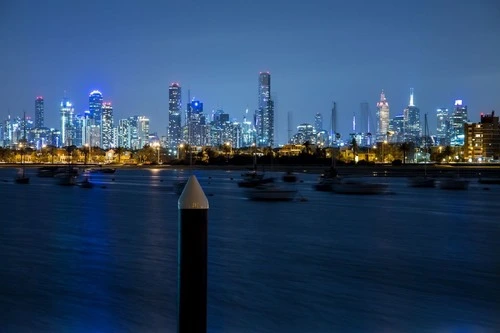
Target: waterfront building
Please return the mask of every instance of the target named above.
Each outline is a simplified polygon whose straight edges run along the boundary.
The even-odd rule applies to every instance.
[[[181,109],[182,105],[181,96],[181,86],[177,83],[172,83],[169,88],[169,112],[168,135],[169,138],[168,143],[168,148],[176,150],[180,143],[182,139],[181,122]]]
[[[101,148],[106,149],[114,148],[113,127],[113,108],[110,102],[103,102],[101,112]]]
[[[389,103],[386,98],[384,91],[382,90],[380,97],[380,101],[377,104],[377,119],[376,142],[382,142],[387,140],[387,133],[389,129],[390,113]]]
[[[35,126],[36,128],[40,128],[44,127],[44,100],[42,96],[38,96],[35,100]]]
[[[489,162],[493,160],[498,160],[500,155],[500,128],[499,117],[495,116],[495,112],[493,110],[490,115],[481,114],[480,123],[464,123],[464,140],[465,144],[464,155],[465,159],[471,162]]]

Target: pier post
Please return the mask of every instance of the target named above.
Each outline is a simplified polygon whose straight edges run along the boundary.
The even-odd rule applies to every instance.
[[[183,191],[178,200],[178,295],[178,321],[177,332],[182,333],[205,333],[207,329],[207,232],[209,203],[196,177],[192,175],[186,184]]]

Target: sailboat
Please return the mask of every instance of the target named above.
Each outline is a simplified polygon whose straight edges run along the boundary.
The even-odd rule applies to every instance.
[[[257,163],[256,142],[252,145],[254,146],[253,157],[253,165],[252,170],[242,173],[241,175],[243,179],[237,183],[239,187],[248,188],[252,188],[263,184],[274,183],[274,178],[270,177],[265,177],[265,174],[257,171]]]
[[[26,134],[26,117],[24,112],[24,137],[21,143],[19,144],[19,148],[21,148],[21,157],[22,173],[17,175],[15,179],[15,183],[20,184],[29,184],[30,179],[25,173],[25,166],[24,162],[25,157],[24,150],[25,149],[27,145]]]
[[[334,145],[330,145],[332,146],[331,160],[331,164],[330,168],[325,170],[325,171],[319,178],[318,182],[312,186],[317,191],[325,191],[329,192],[333,190],[333,186],[341,181],[340,180],[336,166],[335,150]],[[331,130],[330,128],[331,136],[331,140],[333,141],[335,135],[335,144],[340,138],[340,134],[336,132],[336,102],[333,102],[333,105],[331,117]]]
[[[425,157],[424,164],[424,175],[415,177],[409,179],[409,186],[412,187],[427,188],[431,188],[435,187],[435,179],[427,175],[427,166],[428,162],[427,158],[428,154],[428,139],[429,133],[428,129],[427,114],[424,114],[424,141],[425,139],[424,150]]]

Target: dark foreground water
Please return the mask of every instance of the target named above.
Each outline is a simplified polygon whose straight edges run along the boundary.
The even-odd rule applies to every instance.
[[[246,200],[236,182],[240,172],[195,171],[210,201],[209,224],[208,323],[210,332],[438,332],[454,333],[500,332],[500,187],[472,184],[468,192],[451,192],[438,189],[410,189],[404,179],[376,178],[389,184],[392,194],[376,196],[348,196],[313,191],[311,187],[316,175],[302,174],[298,195],[309,200],[280,203],[253,202]],[[17,185],[12,182],[14,170],[0,168],[0,332],[176,332],[177,224],[177,196],[171,190],[172,180],[182,172],[163,170],[118,170],[116,174],[92,177],[100,185],[90,190],[56,186],[53,179],[32,177],[31,185]]]

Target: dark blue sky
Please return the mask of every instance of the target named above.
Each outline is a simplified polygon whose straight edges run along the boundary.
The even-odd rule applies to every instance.
[[[165,134],[168,117],[168,85],[176,80],[183,86],[183,103],[187,102],[187,89],[191,88],[191,96],[202,100],[207,110],[220,107],[240,121],[247,106],[252,112],[257,106],[257,80],[259,71],[268,70],[272,73],[272,93],[276,100],[277,142],[282,143],[287,137],[287,112],[292,111],[294,127],[301,122],[312,122],[315,112],[323,113],[327,125],[333,99],[338,103],[340,131],[347,135],[354,111],[359,114],[359,102],[369,101],[373,116],[381,89],[385,90],[391,109],[391,117],[399,113],[408,103],[409,88],[415,88],[415,102],[422,112],[429,112],[431,133],[435,132],[435,108],[442,106],[451,108],[455,99],[460,98],[469,106],[471,121],[477,121],[481,112],[500,111],[500,1],[391,1],[387,0],[371,1],[274,1],[268,0],[186,1],[40,1],[2,0],[0,5],[0,77],[2,81],[0,119],[5,119],[9,109],[13,115],[33,114],[35,96],[44,95],[46,106],[46,124],[58,128],[58,105],[65,89],[79,113],[88,108],[88,93],[94,89],[102,90],[105,99],[114,102],[115,120],[135,114],[150,116],[152,130]]]

